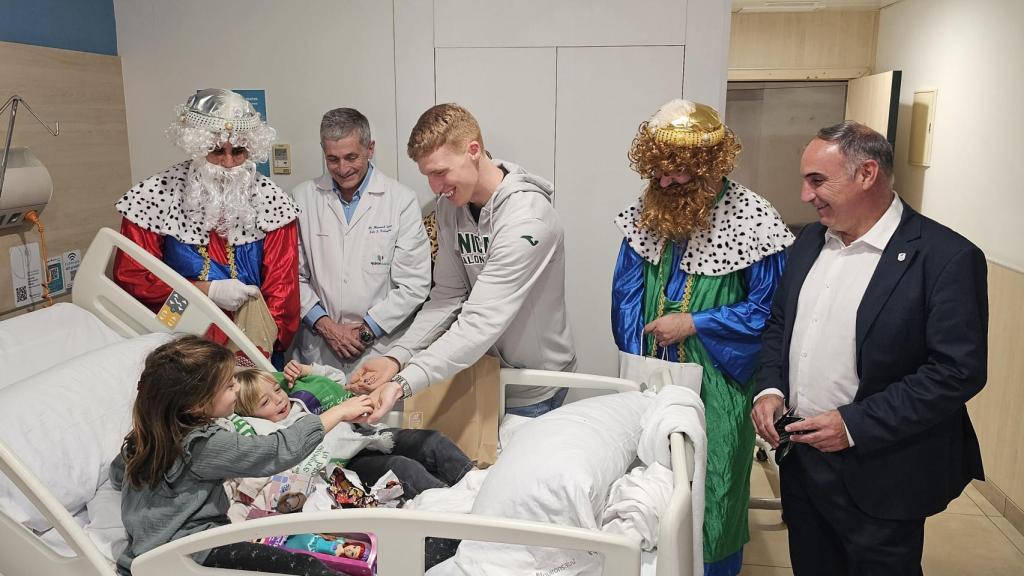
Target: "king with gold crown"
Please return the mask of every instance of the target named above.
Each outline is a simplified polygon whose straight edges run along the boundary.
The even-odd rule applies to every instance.
[[[705,407],[707,438],[707,462],[703,542],[705,575],[736,575],[742,567],[742,547],[749,539],[747,512],[754,434],[749,416],[753,377],[758,365],[761,333],[770,314],[772,298],[785,264],[785,249],[794,238],[770,202],[728,178],[742,146],[712,107],[676,98],[661,107],[653,117],[641,124],[629,152],[630,166],[648,182],[639,199],[614,218],[624,236],[613,275],[611,320],[616,344],[623,353],[702,365],[701,399]]]

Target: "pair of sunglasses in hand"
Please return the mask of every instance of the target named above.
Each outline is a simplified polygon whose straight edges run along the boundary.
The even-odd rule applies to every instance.
[[[784,427],[796,422],[802,421],[803,419],[794,415],[794,410],[792,407],[774,423],[774,427],[779,437],[779,443],[775,451],[774,459],[778,466],[793,447],[793,443],[790,436],[802,434],[805,432],[787,432]]]

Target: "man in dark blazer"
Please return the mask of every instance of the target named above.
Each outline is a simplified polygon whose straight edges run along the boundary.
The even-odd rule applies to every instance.
[[[794,575],[920,574],[925,518],[943,510],[973,478],[984,478],[979,447],[965,404],[986,383],[988,306],[986,261],[982,251],[958,234],[904,205],[892,189],[892,148],[883,136],[858,123],[847,122],[822,129],[806,149],[801,160],[802,200],[816,206],[820,222],[805,227],[789,251],[787,267],[776,293],[771,317],[763,335],[762,369],[756,381],[752,419],[759,435],[776,448],[781,440],[773,425],[788,405],[803,420],[784,428],[792,433],[793,448],[780,462],[783,517],[787,524]]]

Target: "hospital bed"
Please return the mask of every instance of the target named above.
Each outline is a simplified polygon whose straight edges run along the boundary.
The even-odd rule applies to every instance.
[[[639,542],[625,536],[584,529],[535,522],[462,514],[379,508],[307,513],[270,517],[216,528],[176,540],[137,558],[132,568],[136,576],[165,576],[184,574],[226,574],[234,572],[201,567],[192,561],[188,554],[233,542],[281,534],[317,532],[375,532],[378,543],[378,574],[384,576],[423,574],[424,537],[437,537],[568,549],[600,553],[603,557],[603,575],[634,576],[641,575],[641,551]],[[160,332],[204,333],[212,322],[261,368],[272,369],[269,363],[228,317],[195,288],[163,263],[111,229],[100,230],[80,264],[72,295],[73,306],[90,314],[125,339]],[[109,576],[114,573],[113,562],[105,556],[77,520],[11,449],[0,441],[0,473],[7,477],[60,535],[73,556],[60,555],[37,534],[4,513],[0,513],[0,576],[63,574],[70,576]],[[694,565],[690,481],[694,468],[692,446],[682,433],[670,436],[674,489],[669,506],[662,517],[656,569],[644,572],[659,576],[692,574]],[[121,249],[173,288],[181,298],[174,314],[156,315],[116,285],[107,274],[116,250]],[[502,369],[500,402],[503,406],[507,385],[544,385],[626,392],[640,389],[636,383],[620,379],[586,375]],[[72,329],[63,325],[45,327],[55,332]],[[25,319],[41,311],[10,320]]]

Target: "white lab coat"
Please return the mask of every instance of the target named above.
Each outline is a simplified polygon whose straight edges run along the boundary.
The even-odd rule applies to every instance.
[[[291,192],[299,208],[299,280],[301,311],[303,318],[318,301],[334,321],[359,323],[367,313],[386,333],[356,361],[348,362],[337,356],[326,341],[303,323],[293,345],[291,356],[301,362],[331,365],[350,375],[364,359],[382,354],[405,329],[409,320],[427,297],[431,281],[430,245],[422,221],[422,216],[415,192],[375,168],[350,222],[346,220],[342,205],[329,174],[301,183]]]

